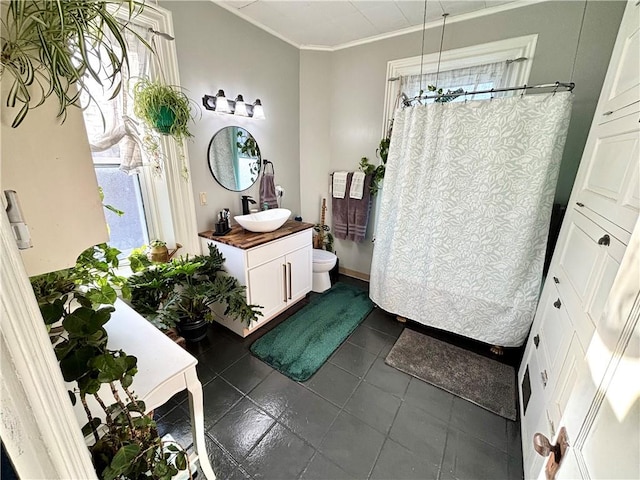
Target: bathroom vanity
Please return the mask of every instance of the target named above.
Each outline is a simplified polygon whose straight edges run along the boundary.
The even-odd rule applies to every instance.
[[[224,268],[231,275],[238,279],[239,283],[246,286],[247,303],[261,306],[262,315],[248,326],[240,321],[224,316],[224,305],[213,305],[216,321],[241,336],[245,337],[303,298],[312,288],[312,232],[313,224],[289,220],[281,227],[273,232],[261,233],[253,233],[245,230],[238,225],[234,226],[228,234],[223,236],[215,236],[211,230],[200,233],[203,252],[208,252],[208,246],[212,244],[221,252],[225,259]]]

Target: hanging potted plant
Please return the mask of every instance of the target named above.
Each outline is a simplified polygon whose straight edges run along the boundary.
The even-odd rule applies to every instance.
[[[193,136],[189,130],[188,123],[193,119],[192,102],[179,87],[164,84],[162,81],[145,78],[136,83],[134,87],[134,112],[137,117],[142,120],[149,129],[164,135],[170,135],[179,141]]]
[[[58,115],[64,122],[68,106],[79,107],[80,91],[87,88],[82,78],[88,75],[101,85],[110,85],[116,93],[121,87],[123,68],[128,64],[128,56],[125,32],[131,29],[127,23],[143,10],[144,2],[133,0],[118,2],[111,1],[57,0],[14,0],[10,2],[2,2],[4,6],[1,20],[0,77],[4,82],[5,75],[10,76],[11,87],[7,91],[5,104],[9,107],[20,107],[11,125],[14,129],[22,122],[30,110],[43,104],[48,97],[56,95],[59,106]],[[97,60],[104,60],[101,68],[96,68]]]

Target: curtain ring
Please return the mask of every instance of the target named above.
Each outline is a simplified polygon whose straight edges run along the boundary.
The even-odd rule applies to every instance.
[[[468,93],[465,89],[464,94],[465,98],[464,103],[466,104],[468,101]]]
[[[522,92],[520,95],[521,98],[523,98],[527,88],[527,84],[525,83],[523,87]]]
[[[490,91],[491,96],[490,97],[490,101],[494,99],[494,89],[493,87]]]
[[[560,85],[560,82],[558,81],[555,82],[555,87],[553,91],[553,95],[555,95]]]

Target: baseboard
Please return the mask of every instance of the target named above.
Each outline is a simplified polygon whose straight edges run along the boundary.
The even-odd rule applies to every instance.
[[[339,273],[347,276],[359,279],[365,281],[369,282],[370,278],[370,276],[371,275],[341,267],[339,269]]]

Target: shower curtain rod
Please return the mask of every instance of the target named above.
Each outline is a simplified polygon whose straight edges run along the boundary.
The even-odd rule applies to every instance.
[[[416,100],[435,99],[446,97],[456,97],[470,95],[490,93],[495,93],[511,91],[550,88],[554,88],[553,94],[560,88],[564,88],[567,91],[572,91],[576,84],[572,82],[567,83],[559,82],[549,84],[529,85],[525,85],[517,87],[509,87],[492,89],[488,90],[456,92],[450,92],[439,94],[434,94],[420,95],[410,98],[408,98],[403,92],[402,97],[403,107],[411,106],[411,102]]]

